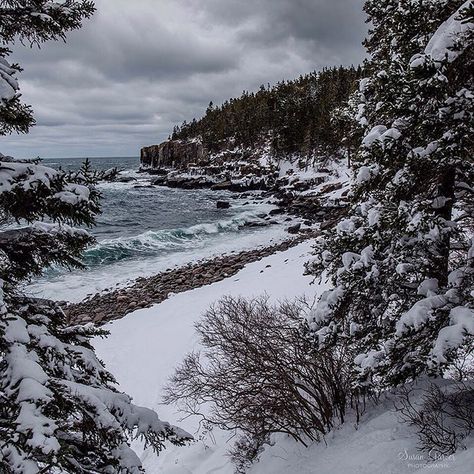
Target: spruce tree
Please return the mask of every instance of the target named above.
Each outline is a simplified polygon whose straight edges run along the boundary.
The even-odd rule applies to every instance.
[[[98,359],[91,344],[91,338],[105,335],[104,331],[91,326],[68,327],[63,310],[56,303],[26,296],[20,284],[53,263],[79,268],[81,251],[94,240],[89,233],[74,226],[92,226],[99,209],[100,195],[95,186],[97,178],[87,162],[79,172],[57,171],[42,165],[39,161],[21,161],[0,155],[0,348],[0,472],[20,474],[53,473],[137,473],[142,471],[140,460],[129,445],[131,439],[137,437],[157,451],[161,450],[166,439],[181,445],[190,435],[160,420],[152,410],[134,405],[129,396],[118,391],[113,377]],[[0,35],[5,43],[17,39],[34,42],[63,38],[66,31],[80,26],[81,20],[93,13],[93,3],[84,1],[67,1],[60,3],[45,1],[6,1],[0,9]],[[13,130],[25,132],[32,123],[31,109],[20,103],[16,75],[19,67],[10,67],[3,58],[0,62],[0,132],[5,133]]]
[[[334,287],[321,298],[310,319],[311,327],[319,345],[334,344],[348,345],[354,353],[354,370],[360,384],[397,385],[425,373],[438,374],[443,372],[462,350],[472,350],[474,331],[474,210],[473,206],[474,160],[473,156],[474,116],[474,25],[472,19],[472,0],[368,0],[364,6],[373,28],[365,44],[371,57],[367,69],[372,73],[361,81],[354,130],[356,137],[363,129],[363,138],[355,158],[356,175],[349,214],[338,226],[318,239],[315,258],[308,269],[316,275],[327,274]]]

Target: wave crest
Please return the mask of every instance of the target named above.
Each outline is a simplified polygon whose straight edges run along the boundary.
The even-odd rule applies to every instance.
[[[147,231],[139,235],[131,237],[122,237],[108,240],[104,240],[87,250],[84,254],[83,260],[86,266],[95,266],[108,264],[127,259],[152,256],[161,253],[174,252],[194,247],[200,243],[204,244],[212,238],[221,234],[230,234],[238,232],[246,226],[266,223],[263,219],[253,212],[244,212],[230,219],[209,223],[198,224],[187,228],[168,229],[153,231]]]

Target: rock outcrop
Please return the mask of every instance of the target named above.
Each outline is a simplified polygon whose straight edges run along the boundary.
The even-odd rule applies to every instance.
[[[147,147],[141,150],[141,171],[155,175],[150,185],[184,189],[206,189],[244,193],[253,191],[266,192],[276,199],[275,204],[289,213],[302,217],[306,220],[319,222],[326,218],[328,211],[337,214],[347,205],[347,196],[349,177],[342,159],[339,164],[334,160],[330,167],[327,160],[321,160],[319,164],[312,159],[311,163],[299,156],[275,157],[271,155],[269,145],[264,143],[249,149],[234,148],[231,141],[223,143],[221,152],[208,152],[199,139],[186,140],[170,140],[159,145]]]
[[[141,165],[142,169],[160,170],[165,169],[180,169],[182,170],[194,165],[204,165],[207,159],[207,152],[201,142],[197,140],[186,141],[176,140],[169,140],[160,144],[142,148],[141,153]]]

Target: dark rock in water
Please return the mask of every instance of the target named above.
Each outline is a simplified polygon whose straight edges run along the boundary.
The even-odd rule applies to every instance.
[[[153,189],[155,187],[152,185],[136,185],[135,184],[134,189],[151,189],[149,188]]]
[[[231,206],[229,202],[227,201],[217,201],[217,208],[220,209],[229,209]]]
[[[165,184],[166,180],[166,176],[159,176],[159,177],[154,179],[151,181],[151,185],[155,186],[159,186]]]
[[[285,210],[281,208],[278,208],[271,210],[269,213],[270,216],[273,216],[282,214],[286,211]]]
[[[259,222],[251,222],[245,223],[245,227],[251,227],[249,228],[260,227],[265,227],[269,225],[269,223],[265,221],[261,221]]]
[[[288,233],[292,234],[296,234],[300,231],[301,227],[301,224],[297,224],[293,226],[291,226],[286,229]]]
[[[165,176],[172,170],[168,169],[160,168],[156,169],[150,168],[141,168],[137,171],[140,173],[144,173],[155,176]]]
[[[115,180],[118,182],[123,183],[127,183],[131,182],[136,181],[136,178],[127,176],[122,176],[124,177],[119,177]]]
[[[211,190],[228,190],[232,188],[232,182],[230,181],[223,181],[225,182],[218,183],[211,186]]]
[[[169,169],[157,168],[159,169],[155,169],[151,170],[150,174],[156,175],[159,176],[166,176],[170,171]]]

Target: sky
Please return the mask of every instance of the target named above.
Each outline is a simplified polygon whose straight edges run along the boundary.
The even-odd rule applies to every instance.
[[[361,0],[96,0],[97,11],[93,18],[85,21],[83,29],[68,33],[67,42],[48,42],[39,49],[15,45],[10,61],[20,63],[24,70],[19,77],[23,101],[32,105],[37,123],[28,134],[0,137],[0,152],[20,158],[47,157],[138,156],[141,147],[158,143],[166,139],[175,125],[202,115],[210,101],[218,104],[231,97],[239,96],[243,90],[257,90],[261,84],[271,84],[328,66],[358,64],[363,60],[364,52],[361,43],[367,30]]]

